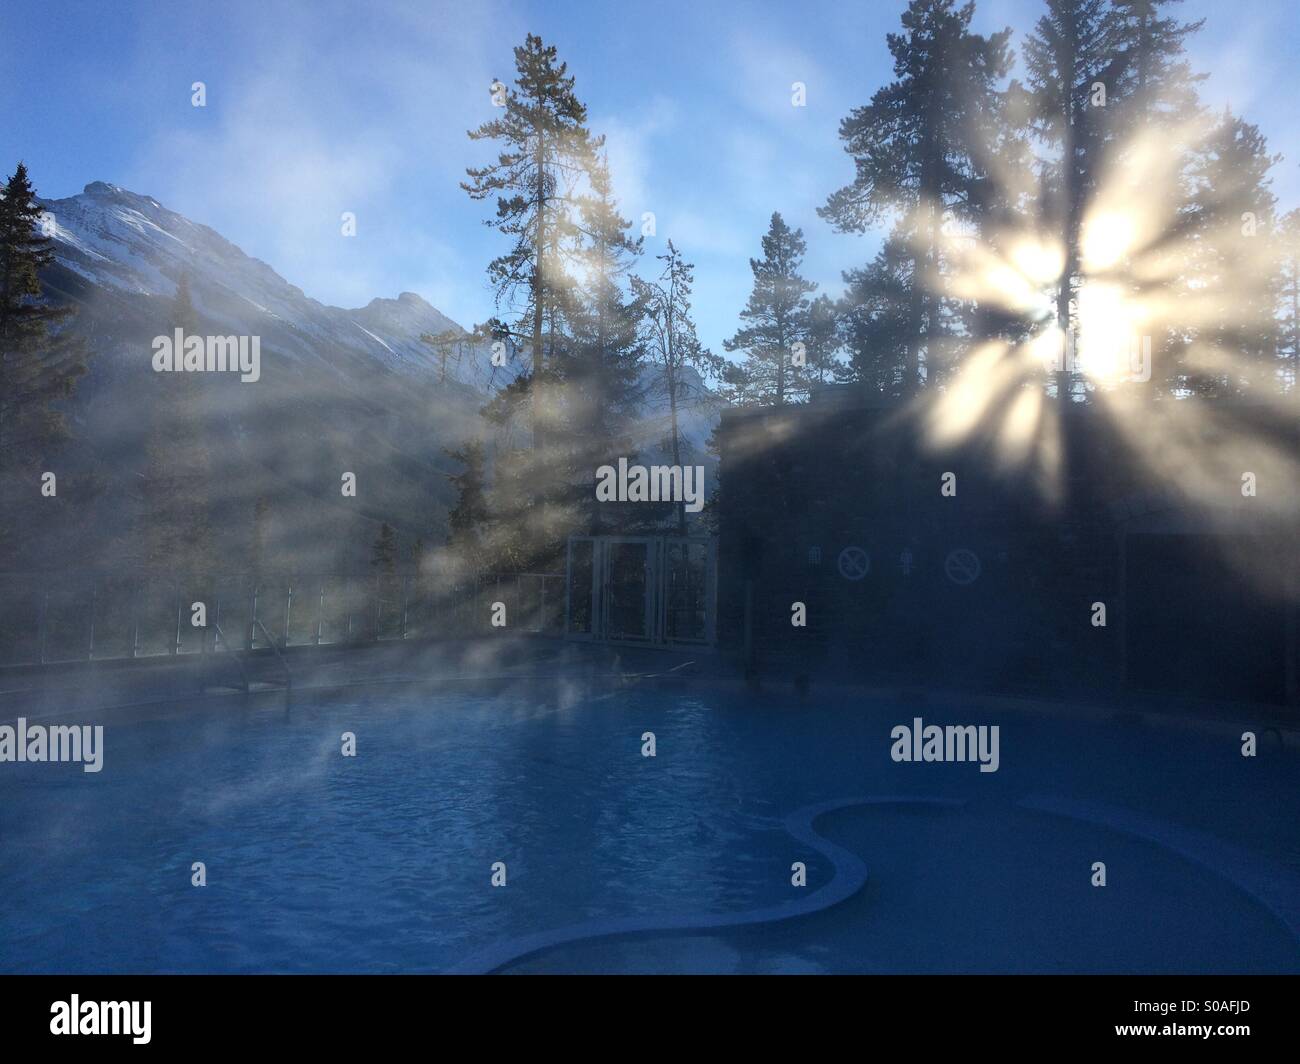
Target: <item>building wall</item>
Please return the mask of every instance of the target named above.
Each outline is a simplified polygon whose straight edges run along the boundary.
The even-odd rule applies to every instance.
[[[806,405],[727,412],[719,429],[719,643],[722,651],[759,677],[829,676],[993,690],[1048,690],[1065,696],[1129,688],[1281,701],[1285,698],[1286,614],[1283,604],[1238,581],[1231,566],[1206,560],[1243,549],[1240,539],[1260,534],[1252,527],[1207,538],[1195,515],[1183,516],[1173,537],[1157,542],[1137,532],[1133,512],[1171,512],[1178,500],[1146,483],[1098,412],[1081,407],[1064,432],[1062,502],[1046,499],[1026,468],[1006,465],[990,439],[976,438],[944,451],[927,447],[920,422],[896,407],[823,400]],[[840,552],[855,546],[870,558],[865,576],[850,580],[839,569]],[[790,625],[795,601],[807,605],[807,628]],[[944,472],[956,473],[956,496],[940,494]],[[1106,627],[1093,625],[1094,602],[1106,604]],[[1203,621],[1189,625],[1178,618],[1189,610],[1203,611]],[[1286,559],[1275,531],[1261,540]],[[966,582],[971,555],[978,558],[978,576]]]

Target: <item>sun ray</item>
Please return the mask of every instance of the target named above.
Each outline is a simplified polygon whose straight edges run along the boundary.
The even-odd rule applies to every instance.
[[[1245,470],[1276,487],[1300,482],[1300,457],[1275,432],[1277,421],[1296,416],[1295,395],[1273,387],[1250,387],[1271,369],[1240,342],[1258,316],[1258,292],[1267,291],[1277,252],[1270,241],[1233,226],[1199,229],[1187,222],[1184,161],[1208,133],[1206,123],[1191,123],[1170,131],[1144,133],[1115,151],[1083,213],[1067,322],[1058,321],[1058,296],[1069,256],[1041,188],[1020,226],[977,234],[946,234],[943,271],[930,271],[926,279],[936,293],[1017,317],[1025,326],[1017,339],[974,336],[969,352],[943,388],[915,400],[926,439],[933,448],[948,448],[978,439],[990,444],[1005,470],[1029,476],[1046,502],[1061,498],[1065,425],[1049,388],[1054,375],[1067,366],[1147,484],[1180,498],[1210,528],[1241,507],[1237,486]],[[1295,527],[1297,516],[1290,491],[1276,490],[1252,500],[1251,514],[1273,527]],[[1261,584],[1278,585],[1259,558],[1232,559]],[[1222,397],[1206,393],[1204,381],[1222,382]]]

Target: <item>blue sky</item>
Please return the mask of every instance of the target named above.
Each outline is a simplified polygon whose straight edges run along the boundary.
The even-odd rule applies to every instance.
[[[122,185],[213,227],[316,299],[350,307],[410,289],[467,327],[492,313],[483,266],[503,248],[502,238],[482,225],[488,210],[458,189],[465,167],[491,158],[489,146],[470,143],[464,131],[493,116],[487,85],[513,75],[511,48],[531,30],[559,47],[589,108],[592,129],[607,135],[616,191],[626,216],[654,211],[658,227],[642,270],[671,237],[697,265],[696,305],[701,337],[716,350],[733,331],[750,286],[748,263],[774,209],[805,230],[809,248],[805,274],[836,294],[842,269],[869,259],[878,238],[836,235],[814,212],[852,173],[835,131],[841,118],[891,77],[885,34],[896,29],[905,0],[755,3],[690,2],[538,3],[262,1],[254,3],[135,2],[130,3],[6,0],[0,44],[0,167],[25,159],[42,196],[66,197],[94,179]],[[1284,160],[1273,173],[1283,207],[1300,205],[1300,125],[1295,106],[1300,10],[1294,0],[1186,0],[1185,17],[1208,19],[1190,50],[1196,68],[1212,75],[1202,95],[1257,122]],[[975,23],[984,32],[1011,24],[1018,42],[1041,12],[1040,0],[980,0]],[[199,79],[207,85],[208,107],[192,108],[190,85]],[[357,214],[357,237],[339,236],[342,211]],[[789,105],[793,81],[807,84],[807,108]]]

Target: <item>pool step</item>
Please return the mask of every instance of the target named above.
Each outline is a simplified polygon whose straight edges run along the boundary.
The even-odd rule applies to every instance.
[[[204,683],[201,688],[200,694],[214,694],[231,692],[252,694],[270,692],[278,692],[287,690],[287,686],[282,682],[251,680],[246,686],[240,683],[226,682]]]

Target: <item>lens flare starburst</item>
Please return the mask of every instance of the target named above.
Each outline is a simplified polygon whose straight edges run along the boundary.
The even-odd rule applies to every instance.
[[[1242,515],[1242,475],[1273,488],[1250,497],[1251,527],[1271,532],[1296,528],[1294,486],[1300,479],[1295,443],[1297,387],[1287,387],[1275,339],[1273,293],[1279,253],[1266,212],[1236,189],[1197,180],[1194,161],[1206,151],[1213,124],[1199,121],[1176,130],[1144,133],[1114,151],[1081,210],[1072,254],[1070,232],[1044,188],[1036,189],[1020,222],[977,234],[946,233],[941,268],[926,275],[932,294],[971,304],[996,316],[1001,325],[982,336],[973,329],[965,355],[941,385],[922,394],[915,406],[929,444],[940,450],[979,439],[991,444],[1004,469],[1030,478],[1046,501],[1060,502],[1066,493],[1063,435],[1070,415],[1088,405],[1101,415],[1088,419],[1089,430],[1110,432],[1149,486],[1179,502],[1207,530]],[[1267,582],[1257,563],[1242,563]]]

